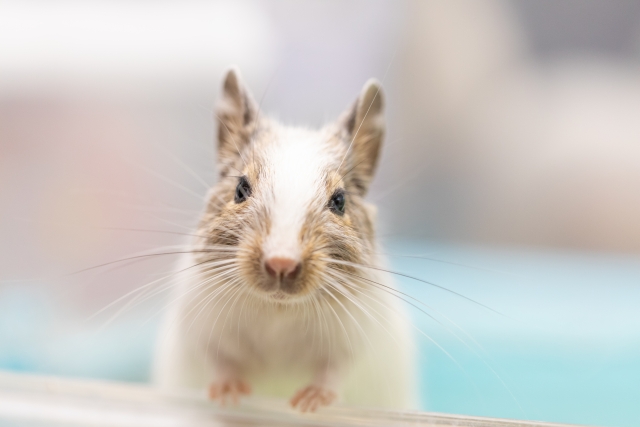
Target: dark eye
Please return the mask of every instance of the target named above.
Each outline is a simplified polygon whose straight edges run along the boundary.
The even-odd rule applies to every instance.
[[[339,215],[343,215],[345,211],[345,197],[344,190],[339,189],[334,192],[330,200],[328,207],[335,213]]]
[[[241,203],[245,201],[251,194],[251,187],[246,177],[242,176],[239,180],[235,193],[235,203]]]

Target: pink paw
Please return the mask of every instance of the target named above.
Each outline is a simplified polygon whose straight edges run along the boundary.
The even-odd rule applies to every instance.
[[[290,401],[291,406],[299,409],[303,412],[314,412],[319,406],[326,406],[332,403],[336,399],[337,395],[333,390],[315,385],[310,385],[300,390],[294,395]]]
[[[235,379],[231,379],[229,380],[225,380],[212,383],[209,387],[209,398],[213,400],[219,400],[222,406],[225,406],[227,402],[227,398],[230,397],[233,404],[237,404],[239,400],[240,395],[247,395],[251,393],[251,386],[243,380]]]

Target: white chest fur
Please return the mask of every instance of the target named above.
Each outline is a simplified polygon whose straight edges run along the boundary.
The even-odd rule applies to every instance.
[[[350,403],[400,408],[414,405],[412,351],[408,323],[393,296],[378,289],[368,289],[345,298],[333,293],[297,304],[285,305],[263,301],[247,292],[240,283],[236,288],[224,283],[213,283],[205,293],[189,292],[203,279],[195,274],[187,274],[175,288],[173,298],[177,302],[167,315],[159,339],[154,376],[157,383],[164,387],[177,388],[204,388],[218,376],[215,367],[220,363],[233,365],[252,385],[257,393],[286,397],[311,378],[321,365],[332,364],[340,376],[339,393],[343,400]],[[194,265],[190,257],[185,257],[184,265]]]

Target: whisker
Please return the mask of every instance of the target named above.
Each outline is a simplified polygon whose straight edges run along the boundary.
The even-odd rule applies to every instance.
[[[178,277],[173,277],[192,268],[211,262],[210,259],[196,264],[178,271],[146,284],[126,294],[104,307],[89,318],[90,319],[102,312],[113,306],[127,297],[139,292],[142,292],[129,301],[107,320],[103,326],[104,327],[113,322],[116,318],[127,310],[131,309],[145,301],[169,289],[173,288],[175,281]],[[171,281],[155,290],[143,289],[168,278],[171,278]],[[222,261],[214,267],[221,267],[234,261],[230,260],[228,261]],[[151,316],[153,318],[167,307],[166,305],[162,310]],[[207,273],[210,271],[198,272],[198,275]],[[145,321],[143,325],[147,322]]]
[[[376,351],[368,336],[360,324],[350,311],[335,297],[334,297],[330,291],[329,293],[342,308],[345,312],[352,320],[357,327],[362,336],[364,337],[370,348],[373,356],[377,359],[378,364],[380,364],[380,360]],[[346,298],[353,304],[365,313],[369,317],[381,326],[385,330],[384,326],[379,323],[369,312],[358,304],[357,304],[355,300],[349,297],[346,293],[341,291],[332,284],[328,284],[332,287]],[[386,390],[391,390],[391,387],[389,385],[389,377],[383,373],[383,378],[387,385]]]
[[[342,321],[339,316],[330,304],[327,304],[327,305],[331,311],[335,316],[344,333],[346,338],[349,345],[351,355],[352,359],[353,359],[355,355],[351,341],[348,333]],[[337,301],[336,297],[331,293],[328,289],[324,288],[324,291],[330,295],[333,299]]]
[[[375,195],[375,197],[371,198],[371,202],[379,203],[383,199],[397,190],[408,183],[411,182],[420,177],[420,175],[424,172],[422,169],[418,169],[408,177],[404,179],[399,183]]]
[[[224,329],[229,318],[238,300],[243,294],[243,288],[242,286],[238,286],[238,291],[233,295],[236,295],[231,305],[228,310],[221,328],[221,331],[220,336],[218,342],[218,355],[222,336],[224,333]],[[239,339],[238,337],[238,341],[239,343]]]
[[[192,226],[188,226],[169,220],[168,219],[159,217],[159,216],[147,213],[147,215],[156,220],[163,222],[167,224],[172,225],[185,230],[192,231],[193,227]]]
[[[360,129],[364,122],[370,110],[373,105],[373,102],[378,95],[381,88],[378,88],[365,114],[348,147],[338,168],[339,171],[344,161],[347,157]],[[381,82],[381,86],[383,84],[386,78],[397,53],[397,48],[392,57],[385,73]]]
[[[230,286],[229,284],[225,284],[200,301],[187,313],[182,316],[175,319],[173,321],[165,330],[165,334],[168,334],[173,328],[177,327],[186,320],[189,315],[194,310],[201,304],[204,304],[200,311],[196,314],[186,331],[187,334],[197,318],[207,305],[210,302],[214,300],[216,296],[222,292]],[[151,317],[152,318],[170,306],[176,303],[191,292],[199,288],[201,288],[199,292],[189,300],[188,304],[201,294],[207,290],[207,285],[212,281],[217,280],[217,277],[213,277],[202,282],[183,293],[179,295],[163,308]],[[223,275],[229,272],[227,271],[223,271],[217,275]]]
[[[234,259],[226,259],[224,260],[217,260],[215,261],[209,260],[204,261],[198,264],[207,266],[207,268],[201,271],[194,273],[196,274],[190,278],[200,277],[198,276],[210,275],[203,284],[204,285],[225,274],[225,272],[233,267]],[[150,292],[151,293],[146,294],[144,299],[137,302],[137,304],[141,303],[165,291],[174,287],[179,278],[177,277],[170,279],[173,280],[165,285],[165,286]],[[193,290],[197,289],[201,285],[197,285],[187,291],[182,295],[174,299],[172,303],[168,304],[156,313],[156,315],[163,311],[175,302]],[[137,296],[142,298],[142,295]]]
[[[213,253],[222,252],[226,250],[231,251],[237,251],[237,248],[230,249],[222,248],[218,248],[214,250],[201,249],[201,250],[194,249],[185,251],[174,251],[158,253],[146,254],[133,256],[112,261],[104,263],[72,272],[65,275],[66,276],[70,276],[79,274],[84,272],[103,267],[127,261],[138,259],[142,259],[159,256],[164,256],[184,254],[195,253]]]
[[[238,315],[237,332],[237,345],[239,349],[240,347],[240,325],[243,312],[244,309],[247,303],[250,298],[249,296],[245,295],[245,298],[241,307]],[[245,325],[246,323],[246,317],[245,319]]]
[[[184,191],[186,193],[191,195],[202,201],[205,195],[199,194],[188,188],[176,182],[153,170],[139,163],[137,164],[129,159],[125,158],[126,161],[133,166],[138,168],[173,186]]]
[[[234,285],[230,288],[231,290],[235,289],[220,309],[216,318],[212,324],[207,341],[206,340],[207,344],[205,354],[205,360],[207,360],[208,351],[211,340],[211,336],[219,318],[222,313],[227,305],[231,300],[243,287],[239,286],[240,280],[235,280],[237,281],[229,282]],[[220,337],[216,351],[216,357],[219,357],[220,341],[223,333],[221,331]],[[230,292],[228,289],[226,293]]]
[[[318,320],[320,320],[320,316],[322,315],[323,324],[326,329],[326,333],[329,334],[329,326],[325,315],[321,308],[321,304],[317,296],[314,292],[312,300],[312,304],[315,310]],[[321,353],[322,353],[324,346],[323,330],[320,326],[320,341]],[[330,358],[331,352],[331,342],[332,341],[328,340],[328,348],[327,350]],[[329,364],[331,361],[329,359]]]
[[[436,312],[450,322],[473,342],[487,357],[486,352],[478,342],[474,338],[446,316],[438,311],[413,297],[389,286],[384,285],[378,282],[365,278],[340,270],[333,269],[331,270],[353,276],[359,279],[363,280],[375,286],[380,286],[382,291],[383,290],[415,308],[433,320],[450,333],[479,359],[491,372],[498,380],[509,394],[520,410],[524,412],[519,402],[509,387],[492,365],[487,362],[483,356],[477,353],[475,349],[471,347],[468,343],[436,318],[411,302],[394,293],[394,292],[403,295]],[[418,328],[412,324],[411,325],[422,333],[420,334],[426,335]],[[435,342],[429,337],[432,342]]]
[[[86,320],[90,320],[105,311],[119,302],[136,293],[141,291],[141,290],[154,284],[169,277],[173,276],[182,272],[190,268],[197,266],[198,264],[178,271],[177,271],[150,282],[133,290],[132,290],[113,301],[92,314]]]
[[[440,285],[406,274],[369,265],[354,263],[330,258],[326,258],[324,261],[358,268],[361,267],[396,275],[414,280],[440,289],[469,301],[475,304],[493,312],[501,316],[509,318],[507,316],[488,306],[457,292]]]
[[[259,101],[258,105],[256,118],[254,121],[255,125],[253,130],[249,139],[251,141],[252,153],[251,152],[252,157],[252,161],[255,162],[255,144],[252,142],[257,132],[260,127],[260,116],[262,112],[262,105],[265,98],[279,70],[281,64],[279,64],[274,71],[271,77],[268,82],[266,87]]]
[[[218,123],[224,126],[234,145],[236,149],[238,154],[246,168],[247,164],[244,158],[236,141],[235,135],[232,133],[226,124],[217,113],[213,112],[214,116],[218,119]]]
[[[387,253],[382,253],[381,251],[380,255],[384,255],[392,257],[414,259],[418,259],[432,261],[466,268],[471,269],[493,273],[501,274],[518,277],[523,277],[509,272],[498,270],[490,269],[449,261],[436,258],[421,256],[407,255],[403,255]]]
[[[105,230],[120,231],[143,232],[156,233],[176,235],[187,236],[198,237],[202,237],[198,235],[191,233],[185,233],[173,231],[145,229],[127,228],[115,227],[95,227],[93,228]]]
[[[164,149],[160,149],[163,151],[176,163],[180,166],[190,175],[195,179],[201,184],[202,184],[206,191],[210,189],[212,185],[208,183],[200,176],[190,167],[179,159],[179,158],[168,150]]]
[[[401,345],[397,341],[395,336],[389,332],[389,330],[383,326],[380,322],[367,311],[361,307],[359,305],[355,299],[348,297],[343,291],[343,295],[359,308],[372,320],[376,322],[379,326],[383,328],[398,345]],[[343,281],[341,285],[349,287],[353,290],[357,291],[359,294],[367,296],[373,299],[373,297],[369,296],[363,291],[354,286],[353,286],[348,283]],[[378,315],[383,318],[383,316],[376,310],[368,306],[371,309]],[[332,275],[332,272],[328,272],[334,279],[338,279],[340,277]]]
[[[226,289],[230,286],[229,282],[225,282],[191,308],[184,316],[185,320],[193,310],[195,310],[198,306],[203,305],[193,318],[187,329],[187,333],[189,331],[197,319],[211,301],[212,301]],[[191,300],[186,304],[190,304],[192,301],[203,293],[207,291],[207,285],[215,281],[220,282],[224,279],[226,279],[236,273],[237,269],[234,267],[221,275],[208,279],[202,284],[198,286],[202,288],[198,294],[191,298]],[[194,289],[187,291],[190,292],[196,289]]]

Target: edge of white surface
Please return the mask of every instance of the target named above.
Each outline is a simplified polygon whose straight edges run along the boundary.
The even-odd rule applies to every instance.
[[[72,379],[5,372],[0,371],[0,420],[12,421],[12,425],[22,425],[127,426],[231,426],[264,425],[283,426],[311,425],[318,426],[354,426],[358,425],[379,426],[411,426],[526,427],[561,427],[559,424],[416,412],[412,411],[402,412],[360,408],[352,408],[338,405],[323,409],[314,414],[300,414],[290,409],[284,401],[259,398],[248,398],[236,407],[222,408],[206,399],[203,394],[191,391],[168,393],[143,385],[91,380]]]

